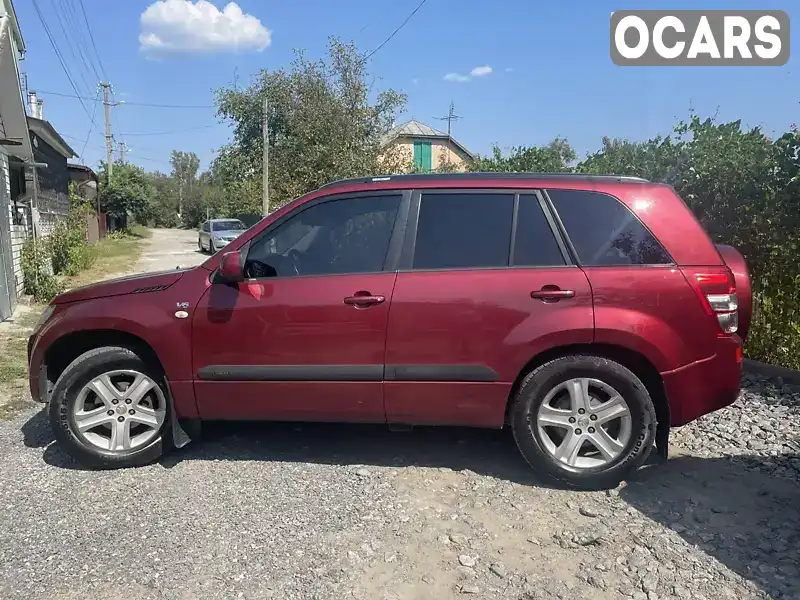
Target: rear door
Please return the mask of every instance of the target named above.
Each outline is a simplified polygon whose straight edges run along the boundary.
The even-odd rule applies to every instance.
[[[389,314],[384,391],[387,416],[389,422],[486,426],[502,426],[507,398],[516,377],[532,357],[556,345],[591,343],[593,334],[592,296],[586,275],[572,263],[542,196],[534,191],[464,189],[419,191],[412,196],[406,239]]]

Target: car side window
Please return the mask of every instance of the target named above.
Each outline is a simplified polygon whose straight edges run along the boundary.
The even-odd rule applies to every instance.
[[[537,196],[530,194],[522,194],[519,198],[516,232],[514,239],[513,259],[512,264],[516,266],[562,266],[566,264],[565,260],[552,229],[543,211]]]
[[[555,189],[547,192],[582,263],[587,266],[657,265],[672,264],[672,260],[663,247],[630,209],[613,196],[599,192]]]
[[[245,262],[244,273],[249,278],[347,274],[379,272],[383,270],[401,199],[401,194],[378,195],[336,199],[301,209],[275,228],[255,239],[250,245]]]
[[[413,269],[441,269],[508,267],[513,215],[514,193],[422,193],[413,261]]]
[[[202,231],[204,232],[208,232],[209,230],[209,222],[204,222],[202,225]]]

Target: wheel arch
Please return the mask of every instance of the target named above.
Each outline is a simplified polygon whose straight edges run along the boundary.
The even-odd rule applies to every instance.
[[[164,367],[154,349],[143,339],[136,335],[125,331],[109,329],[91,329],[71,332],[59,337],[46,349],[43,359],[43,367],[45,371],[48,384],[48,397],[59,377],[69,365],[80,355],[93,349],[105,346],[117,346],[126,348],[136,353],[140,358],[164,371]]]
[[[590,344],[577,344],[554,347],[536,355],[527,362],[516,377],[509,394],[506,407],[505,420],[507,426],[510,422],[510,415],[514,400],[526,376],[541,365],[561,357],[578,354],[586,354],[603,357],[623,365],[636,375],[644,384],[652,398],[657,418],[656,444],[658,452],[665,458],[667,458],[670,417],[669,403],[662,377],[656,368],[644,355],[625,347],[611,344],[592,343]]]

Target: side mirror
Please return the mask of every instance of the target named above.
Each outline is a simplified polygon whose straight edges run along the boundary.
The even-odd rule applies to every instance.
[[[238,251],[234,251],[223,254],[220,265],[219,274],[221,281],[228,283],[237,283],[244,280],[243,265],[244,261],[244,257],[242,253]]]

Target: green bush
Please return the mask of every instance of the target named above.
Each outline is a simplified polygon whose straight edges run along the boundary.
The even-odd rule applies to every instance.
[[[60,280],[52,272],[52,266],[53,258],[50,241],[46,238],[27,238],[22,246],[21,259],[25,288],[25,293],[31,295],[36,302],[45,303],[63,291],[64,287]]]
[[[52,257],[52,270],[55,275],[65,275],[72,276],[92,265],[94,258],[94,252],[85,239],[87,214],[93,210],[83,202],[77,195],[73,194],[71,198],[71,206],[69,215],[66,219],[56,224],[49,237]]]

